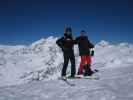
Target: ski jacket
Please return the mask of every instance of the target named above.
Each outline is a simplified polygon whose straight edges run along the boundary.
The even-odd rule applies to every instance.
[[[73,36],[66,36],[62,37],[56,41],[56,43],[62,50],[64,54],[70,56],[74,56],[74,49],[73,51],[74,43],[75,42],[72,37]]]
[[[91,55],[90,50],[90,49],[95,47],[94,46],[91,42],[90,44],[90,41],[89,41],[87,36],[80,36],[76,38],[75,41],[78,45],[80,57],[82,55],[89,55],[90,56]]]

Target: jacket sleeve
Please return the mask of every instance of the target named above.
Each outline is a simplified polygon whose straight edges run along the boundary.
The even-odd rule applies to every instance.
[[[88,37],[85,38],[87,39],[89,48],[94,48],[94,46],[88,39]]]
[[[89,40],[88,42],[89,48],[94,48],[94,46]]]
[[[89,48],[94,48],[94,46],[89,40],[87,36],[86,35],[85,39],[87,43]]]
[[[62,48],[63,46],[63,38],[61,38],[57,40],[56,43],[58,46]]]
[[[78,44],[78,38],[77,38],[73,40],[74,42],[74,44]]]
[[[93,50],[94,46],[90,41],[88,41],[89,43],[89,47],[91,50],[90,51],[90,55],[93,56],[94,56],[94,48]]]

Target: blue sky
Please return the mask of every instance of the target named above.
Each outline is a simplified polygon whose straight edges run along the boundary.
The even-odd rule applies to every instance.
[[[64,29],[64,25],[72,26],[74,36],[78,36],[81,29],[82,30],[86,30],[88,35],[89,39],[95,43],[101,40],[106,40],[114,43],[123,42],[128,42],[133,43],[133,27],[132,29],[133,23],[133,1],[131,0],[1,0],[0,3],[0,44],[16,45],[17,44],[29,44],[41,38],[50,36],[52,32],[54,32],[54,36],[62,36]]]

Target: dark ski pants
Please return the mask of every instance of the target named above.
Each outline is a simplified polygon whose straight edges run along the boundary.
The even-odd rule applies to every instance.
[[[90,67],[91,65],[90,64],[86,64],[85,66],[84,64],[84,70],[85,70],[83,74],[85,75],[83,76],[90,76],[94,73],[93,72]]]
[[[66,76],[66,72],[68,65],[70,59],[71,65],[71,76],[74,77],[75,75],[76,70],[75,65],[75,57],[73,56],[64,55],[64,63],[62,71],[62,76]]]

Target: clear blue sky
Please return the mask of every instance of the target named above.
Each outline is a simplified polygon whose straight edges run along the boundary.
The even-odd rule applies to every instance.
[[[51,35],[50,33],[55,32],[54,36],[62,36],[64,29],[64,25],[71,25],[73,29],[73,35],[78,36],[81,29],[87,30],[87,34],[91,41],[95,43],[101,40],[107,40],[111,42],[117,43],[118,42],[128,42],[133,43],[133,0],[1,0],[0,3],[0,44],[7,44],[11,45],[22,44],[28,44],[41,38],[46,37]]]

